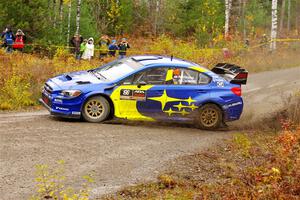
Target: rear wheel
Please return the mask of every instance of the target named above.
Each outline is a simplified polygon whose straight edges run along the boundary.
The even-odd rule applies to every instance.
[[[83,110],[82,115],[85,120],[89,122],[101,122],[105,120],[109,117],[110,111],[110,105],[109,103],[104,97],[100,96],[96,96],[88,99],[85,103],[83,107]]]
[[[200,128],[203,129],[212,130],[220,127],[222,123],[222,112],[220,108],[217,105],[213,104],[206,104],[199,109],[199,114],[197,118],[197,122]]]

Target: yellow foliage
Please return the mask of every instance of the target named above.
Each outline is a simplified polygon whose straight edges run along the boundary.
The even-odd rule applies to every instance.
[[[23,80],[20,76],[14,75],[13,76],[6,80],[5,81],[3,88],[0,89],[1,94],[0,95],[0,108],[3,109],[17,109],[26,106],[34,105],[34,103],[32,100],[32,95],[28,90],[30,87],[30,83],[27,82]]]
[[[90,189],[88,188],[88,184],[94,181],[91,176],[85,176],[85,182],[83,183],[81,188],[77,191],[70,187],[66,187],[64,182],[65,180],[64,171],[65,173],[64,166],[65,162],[62,160],[60,160],[55,167],[50,167],[47,165],[36,165],[36,176],[35,180],[36,184],[36,192],[29,200],[42,200],[46,198],[48,199],[61,200],[59,199],[66,200],[88,200],[90,195]]]

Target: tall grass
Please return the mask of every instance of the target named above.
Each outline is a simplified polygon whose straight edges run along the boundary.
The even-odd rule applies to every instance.
[[[102,63],[98,60],[89,61],[78,61],[68,54],[61,54],[56,56],[52,59],[45,58],[41,58],[35,55],[17,53],[7,54],[0,50],[0,110],[10,110],[23,108],[28,106],[37,105],[38,100],[43,83],[49,78],[61,73],[88,69],[99,66]]]

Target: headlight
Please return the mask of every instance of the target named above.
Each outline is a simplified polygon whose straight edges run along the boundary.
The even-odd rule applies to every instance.
[[[65,97],[71,98],[78,97],[82,92],[79,90],[64,90],[59,94]]]

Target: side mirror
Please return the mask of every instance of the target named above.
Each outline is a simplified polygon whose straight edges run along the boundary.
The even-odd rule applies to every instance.
[[[141,81],[137,83],[137,87],[140,88],[142,87],[140,86],[144,86],[148,84],[144,81]]]

